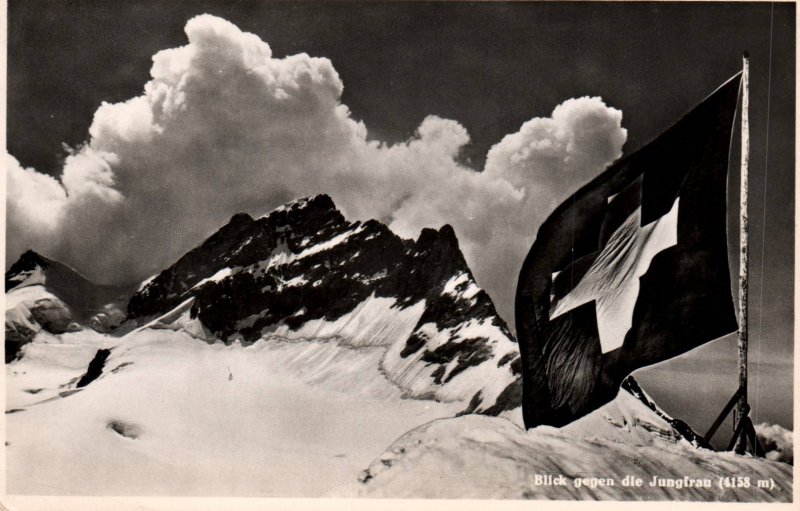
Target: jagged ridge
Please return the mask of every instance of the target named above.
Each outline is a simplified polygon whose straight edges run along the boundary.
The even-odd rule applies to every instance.
[[[439,399],[472,401],[467,410],[497,413],[519,406],[520,387],[517,364],[510,363],[518,354],[507,325],[499,317],[490,298],[476,284],[460,250],[455,233],[448,224],[437,230],[425,228],[416,241],[402,239],[379,221],[348,222],[326,194],[294,201],[257,220],[239,213],[211,237],[147,283],[128,303],[129,316],[140,320],[166,313],[193,297],[190,316],[219,339],[251,343],[281,328],[285,335],[303,329],[304,325],[342,321],[354,313],[365,322],[362,304],[387,298],[392,306],[382,315],[406,314],[414,320],[412,331],[391,342],[382,368],[413,396],[432,396]],[[473,368],[470,377],[458,377]]]

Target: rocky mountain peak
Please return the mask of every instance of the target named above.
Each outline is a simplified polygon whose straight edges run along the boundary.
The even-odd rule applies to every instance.
[[[227,224],[220,229],[220,232],[230,231],[234,231],[243,227],[247,227],[255,221],[250,215],[246,213],[241,212],[233,215]]]
[[[27,251],[22,254],[16,262],[12,266],[19,266],[35,264],[45,266],[48,264],[48,260],[37,252],[32,249],[28,249]]]
[[[319,195],[290,202],[255,220],[246,215],[235,215],[228,224],[142,287],[128,302],[128,316],[143,323],[162,315],[196,333],[227,342],[251,343],[277,335],[283,338],[336,338],[351,344],[387,347],[382,370],[411,395],[435,395],[442,399],[463,401],[471,411],[491,410],[495,414],[517,406],[520,388],[516,345],[488,295],[476,285],[451,226],[423,230],[417,240],[402,239],[377,220],[350,222],[340,213],[329,196]]]
[[[30,278],[32,274],[37,268],[44,269],[49,268],[51,262],[33,250],[29,249],[21,255],[17,261],[13,263],[5,275],[5,286],[6,292],[18,286]]]

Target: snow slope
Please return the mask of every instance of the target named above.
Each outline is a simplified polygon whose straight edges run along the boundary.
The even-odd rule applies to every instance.
[[[676,432],[667,421],[630,394],[622,391],[616,400],[564,429],[543,427],[527,432],[508,419],[475,415],[453,418],[461,406],[422,399],[410,399],[380,371],[382,346],[354,346],[335,336],[316,340],[272,338],[247,345],[204,342],[178,330],[145,328],[120,339],[89,331],[53,336],[42,334],[24,347],[24,357],[7,365],[7,491],[11,494],[71,495],[344,496],[438,498],[631,499],[785,501],[791,496],[792,467],[781,463],[699,449]],[[627,475],[640,476],[648,486],[653,474],[661,478],[708,477],[716,483],[711,489],[650,487],[626,488],[618,483]],[[716,479],[730,474],[775,481],[774,489],[718,489]],[[75,385],[98,349],[112,349],[100,378],[79,390]],[[614,487],[574,487],[574,477],[609,477],[618,481]],[[536,486],[536,475],[567,475],[568,486]]]
[[[75,385],[86,370],[98,349],[107,349],[116,345],[120,340],[89,330],[55,336],[44,332],[37,334],[34,342],[28,343],[21,348],[23,355],[20,359],[6,366],[6,414],[11,410],[20,410],[32,405],[56,398],[61,394],[70,394],[76,390]],[[7,423],[14,415],[6,415]]]
[[[792,497],[792,467],[786,464],[697,448],[674,432],[667,423],[627,392],[621,392],[615,400],[567,427],[560,429],[544,426],[528,431],[503,418],[469,415],[457,418],[437,420],[413,430],[396,441],[361,474],[361,496],[401,498],[473,498],[591,500],[672,500],[789,502]],[[660,479],[702,478],[711,481],[711,487],[650,486],[654,476]],[[719,488],[719,477],[748,476],[752,482],[749,488]],[[567,485],[558,486],[537,485],[537,476],[563,476]],[[642,487],[623,486],[622,481],[629,475],[643,479]],[[592,486],[591,478],[613,479],[614,486]],[[755,488],[757,478],[775,482],[772,489]],[[574,479],[590,478],[589,485],[575,486]]]
[[[7,414],[7,493],[15,494],[283,496],[352,496],[358,487],[357,473],[387,445],[409,429],[434,419],[454,415],[462,406],[426,400],[404,399],[402,391],[382,375],[378,365],[385,349],[367,346],[352,347],[337,339],[306,341],[274,339],[247,345],[202,342],[184,332],[147,328],[117,339],[86,332],[65,335],[62,339],[38,337],[25,347],[25,357],[6,366],[9,406],[19,410]],[[113,348],[100,378],[74,393],[76,383],[98,348]]]

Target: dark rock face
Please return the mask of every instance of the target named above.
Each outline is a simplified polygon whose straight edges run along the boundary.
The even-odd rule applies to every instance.
[[[461,252],[453,229],[448,224],[437,230],[424,228],[417,241],[401,239],[379,221],[348,222],[326,194],[292,202],[257,220],[243,214],[234,215],[227,225],[151,280],[128,303],[128,317],[143,320],[165,314],[192,297],[194,301],[189,314],[223,342],[235,339],[253,343],[279,324],[295,330],[312,320],[335,321],[372,297],[392,299],[395,308],[406,309],[424,302],[422,313],[411,335],[402,340],[393,368],[408,373],[412,364],[422,368],[433,387],[447,385],[462,373],[483,364],[491,364],[509,383],[520,376],[490,360],[517,348],[504,322],[500,319],[488,294],[478,288]],[[496,404],[490,392],[482,393],[489,403],[475,402],[477,412]],[[495,406],[496,414],[520,404],[508,398],[502,406]]]
[[[11,290],[24,282],[31,274],[38,267],[45,270],[50,267],[50,261],[41,256],[32,250],[28,250],[20,256],[20,257],[9,269],[5,275],[5,291],[7,292]]]
[[[441,328],[454,327],[471,318],[491,318],[504,332],[508,331],[485,292],[479,291],[473,300],[462,300],[442,293],[446,281],[460,272],[472,276],[461,253],[453,229],[447,225],[438,230],[424,229],[417,241],[403,240],[377,221],[351,223],[345,220],[327,195],[319,195],[284,207],[258,220],[239,214],[201,245],[162,272],[129,301],[128,315],[135,318],[165,313],[191,296],[197,298],[191,312],[210,330],[223,339],[239,332],[247,342],[259,339],[262,328],[282,322],[293,328],[313,319],[336,320],[370,296],[396,298],[400,306],[408,306],[426,299],[426,307],[419,324],[434,322]],[[238,269],[219,281],[202,280],[227,268]],[[255,315],[259,316],[246,327],[237,327],[237,323]],[[471,352],[474,347],[473,342],[464,348]]]
[[[320,196],[297,207],[277,211],[262,219],[254,220],[249,215],[241,213],[233,216],[230,221],[201,245],[187,253],[169,268],[163,271],[131,298],[128,304],[128,312],[130,317],[142,317],[165,312],[181,302],[187,294],[196,294],[192,288],[203,279],[226,267],[247,266],[269,258],[276,251],[284,250],[288,254],[302,251],[303,237],[294,236],[292,232],[309,233],[310,237],[303,246],[311,246],[346,229],[347,225],[328,196]]]
[[[105,363],[111,352],[111,349],[99,349],[96,353],[94,358],[91,360],[86,372],[77,383],[76,388],[82,388],[89,384],[98,378],[102,373]]]
[[[15,328],[11,329],[6,328],[4,345],[5,347],[5,363],[7,364],[15,360],[20,356],[22,347],[27,343],[35,336],[36,332],[28,327],[23,325],[19,325]]]

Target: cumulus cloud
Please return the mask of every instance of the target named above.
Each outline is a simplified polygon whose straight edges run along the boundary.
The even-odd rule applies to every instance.
[[[108,213],[114,213],[124,201],[122,194],[114,188],[114,178],[108,161],[114,159],[112,155],[101,155],[89,148],[84,148],[80,152],[67,156],[60,181],[29,168],[23,168],[13,156],[6,155],[7,197],[7,252],[9,259],[16,258],[22,251],[32,247],[61,256],[66,260],[79,261],[93,258],[94,253],[79,249],[81,242],[95,237],[105,230],[113,227],[112,218]],[[81,229],[89,226],[94,231],[87,236]],[[90,245],[89,250],[96,249],[98,245]]]
[[[755,426],[756,435],[764,448],[767,459],[787,463],[793,466],[793,432],[775,424],[762,423]]]
[[[222,19],[205,14],[187,21],[188,45],[157,52],[143,94],[118,104],[103,103],[96,111],[86,144],[69,154],[59,180],[22,167],[13,157],[7,157],[8,201],[8,257],[12,260],[29,246],[75,266],[94,279],[105,282],[141,277],[165,267],[216,229],[235,212],[263,213],[298,196],[327,192],[350,219],[381,219],[402,236],[415,237],[423,227],[452,223],[479,282],[494,297],[503,316],[511,320],[516,275],[538,227],[552,207],[619,156],[627,134],[621,126],[621,112],[605,105],[600,98],[573,98],[557,106],[550,117],[532,119],[490,149],[483,172],[458,164],[459,151],[470,141],[468,131],[456,121],[432,116],[425,118],[409,141],[391,145],[367,139],[367,128],[340,102],[344,84],[329,59],[300,54],[276,59],[267,43]]]

